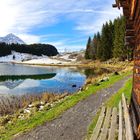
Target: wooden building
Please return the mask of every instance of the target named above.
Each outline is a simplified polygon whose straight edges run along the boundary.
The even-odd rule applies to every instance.
[[[134,49],[134,65],[133,82],[132,98],[131,101],[130,110],[133,127],[133,129],[134,133],[137,138],[135,139],[140,139],[140,0],[116,0],[116,3],[112,5],[114,6],[112,7],[118,7],[120,10],[121,6],[123,9],[123,13],[126,18],[126,36],[125,40],[127,46],[129,47],[133,47]]]

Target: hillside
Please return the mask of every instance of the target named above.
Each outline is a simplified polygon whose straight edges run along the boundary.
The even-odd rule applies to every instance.
[[[56,49],[57,48],[49,44],[33,44],[29,45],[23,44],[12,44],[0,43],[0,56],[6,56],[11,54],[13,50],[14,51],[21,53],[26,53],[39,56],[45,55],[50,56],[54,56],[58,54],[58,50]]]

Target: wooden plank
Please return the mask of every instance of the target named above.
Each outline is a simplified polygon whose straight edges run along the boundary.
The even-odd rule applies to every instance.
[[[136,7],[135,9],[136,5],[136,0],[132,0],[131,3],[131,14],[130,15],[132,19],[133,19],[133,18],[135,11]]]
[[[126,103],[125,97],[123,93],[122,97],[122,101],[124,116],[125,125],[126,135],[125,136],[127,140],[134,140],[133,135],[132,126],[131,125],[130,118],[128,110]]]
[[[122,110],[122,104],[120,100],[119,107],[119,129],[118,140],[123,140],[123,128],[122,123],[123,123]]]
[[[110,129],[109,136],[108,140],[116,140],[116,136],[117,122],[117,109],[118,108],[114,107],[112,113],[111,121],[111,125]]]
[[[136,94],[138,92],[138,95],[139,93],[138,91],[139,91],[140,90],[139,85],[136,87],[135,88],[136,84],[135,83],[134,87],[132,95],[132,98],[131,103],[133,103],[134,110],[132,111],[134,111],[137,122],[139,125],[140,119],[140,105],[138,103],[136,98],[137,98]],[[137,90],[139,90],[137,91],[134,92],[134,91],[137,87],[138,89]]]
[[[135,111],[136,111],[134,107],[133,103],[132,101],[130,106],[131,108],[131,118],[133,123],[132,126],[134,127],[132,127],[135,134],[137,134],[137,127],[138,125],[136,120]]]
[[[107,138],[108,133],[109,129],[110,122],[111,112],[111,108],[107,108],[107,112],[105,118],[104,125],[103,123],[103,128],[101,134],[99,138],[99,140],[106,140]]]
[[[97,140],[98,137],[101,130],[101,129],[105,115],[105,107],[102,107],[102,109],[98,120],[95,128],[92,135],[91,140]]]

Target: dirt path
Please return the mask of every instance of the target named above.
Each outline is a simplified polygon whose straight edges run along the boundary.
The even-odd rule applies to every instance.
[[[126,77],[122,80],[121,80],[110,87],[97,92],[97,94],[94,94],[85,99],[86,100],[81,101],[76,105],[70,109],[65,112],[60,116],[56,119],[50,122],[47,122],[43,125],[36,128],[31,131],[20,136],[15,138],[14,140],[84,140],[85,136],[86,136],[87,128],[91,122],[96,112],[102,104],[104,102],[113,94],[117,92],[124,84],[130,77]]]

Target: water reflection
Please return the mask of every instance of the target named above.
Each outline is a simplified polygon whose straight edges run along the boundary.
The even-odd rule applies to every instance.
[[[76,68],[67,68],[47,67],[36,67],[19,65],[3,64],[2,65],[0,64],[0,90],[0,95],[14,95],[33,94],[38,94],[43,92],[54,93],[65,93],[63,92],[73,93],[79,90],[84,83],[86,78],[86,76],[78,71]],[[72,86],[75,85],[74,87]]]
[[[44,74],[30,75],[0,75],[0,81],[5,81],[9,80],[13,81],[21,79],[20,80],[30,79],[39,80],[44,79],[48,79],[52,78],[57,74],[55,73],[47,73],[49,74]]]

